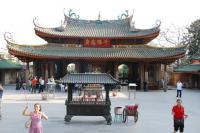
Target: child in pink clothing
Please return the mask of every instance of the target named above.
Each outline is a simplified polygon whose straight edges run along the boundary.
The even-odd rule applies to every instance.
[[[31,123],[29,131],[29,133],[43,133],[42,123],[41,119],[44,118],[46,120],[48,120],[48,116],[47,116],[42,112],[41,111],[41,105],[39,103],[35,103],[37,104],[34,104],[34,112],[29,112],[27,111],[28,107],[29,106],[26,106],[23,112],[23,115],[26,116],[30,116],[31,118]]]

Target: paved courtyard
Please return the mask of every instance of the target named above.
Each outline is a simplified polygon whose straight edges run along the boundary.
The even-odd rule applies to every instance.
[[[133,123],[133,117],[129,117],[129,122],[127,123],[113,122],[112,125],[106,125],[106,120],[102,117],[91,117],[77,116],[73,117],[71,123],[65,123],[64,119],[66,108],[64,104],[67,94],[58,92],[55,95],[55,99],[51,98],[45,101],[41,101],[41,96],[38,94],[26,94],[30,109],[33,110],[33,105],[36,101],[42,104],[42,109],[49,117],[49,121],[43,121],[44,132],[47,133],[112,133],[110,132],[117,133],[172,133],[173,125],[171,111],[172,106],[175,104],[176,98],[176,91],[172,88],[166,92],[160,91],[162,90],[156,91],[141,92],[143,91],[136,92],[136,98],[135,100],[132,92],[130,99],[128,99],[128,92],[125,90],[121,91],[115,98],[111,96],[112,108],[111,112],[114,121],[114,115],[113,110],[115,106],[120,106],[124,107],[126,105],[137,103],[139,104],[139,119],[137,123]],[[29,118],[22,116],[22,111],[26,102],[25,97],[25,92],[21,90],[19,91],[14,90],[13,86],[6,86],[5,88],[3,100],[3,117],[0,121],[0,133],[28,133],[28,130],[24,126],[25,121]],[[200,129],[200,102],[200,90],[193,90],[185,89],[183,93],[183,104],[185,108],[185,112],[190,116],[185,120],[185,133],[199,133]]]

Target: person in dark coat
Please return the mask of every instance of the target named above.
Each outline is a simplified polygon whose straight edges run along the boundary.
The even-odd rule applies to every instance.
[[[16,90],[19,90],[20,88],[20,81],[18,76],[16,79]]]
[[[2,101],[3,91],[3,87],[1,83],[0,84],[0,121],[2,117]]]

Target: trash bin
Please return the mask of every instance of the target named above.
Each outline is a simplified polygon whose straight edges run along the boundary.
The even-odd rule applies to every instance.
[[[143,83],[143,84],[144,89],[143,87],[144,91],[148,91],[148,89],[147,82],[145,80]]]

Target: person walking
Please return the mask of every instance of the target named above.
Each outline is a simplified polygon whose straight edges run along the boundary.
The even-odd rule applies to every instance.
[[[43,92],[45,87],[44,84],[44,79],[41,77],[40,76],[39,82],[40,86],[39,91],[39,93]]]
[[[172,112],[174,123],[174,129],[173,133],[176,133],[179,129],[180,131],[180,133],[183,133],[184,129],[184,119],[188,117],[188,115],[186,115],[184,111],[184,107],[182,105],[182,101],[181,99],[177,99],[176,103],[177,103],[174,107],[173,105]]]
[[[178,81],[176,87],[177,85],[177,96],[175,97],[180,97],[181,99],[182,93],[182,89],[183,85],[181,81],[180,80]]]
[[[22,87],[23,90],[26,90],[25,85],[26,87],[24,79],[22,77],[19,83],[19,91]]]
[[[16,79],[16,90],[20,90],[20,81],[18,76]]]
[[[2,117],[2,101],[3,91],[3,87],[1,83],[0,84],[0,121]]]
[[[41,104],[37,103],[35,103],[34,106],[34,110],[33,112],[29,112],[28,110],[28,106],[26,104],[25,108],[26,109],[24,109],[22,114],[25,116],[29,116],[31,119],[31,124],[29,129],[29,133],[43,133],[42,121],[40,120],[43,119],[48,120],[48,116],[43,113],[42,110]]]
[[[32,83],[32,93],[36,93],[36,87],[37,81],[37,77],[35,75],[34,79],[32,79],[31,83],[32,81],[31,85]]]

